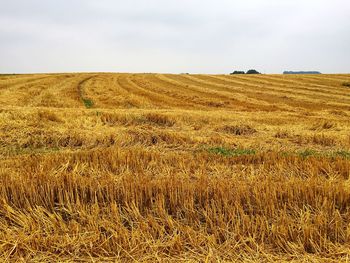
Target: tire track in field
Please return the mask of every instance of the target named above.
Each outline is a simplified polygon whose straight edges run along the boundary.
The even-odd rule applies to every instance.
[[[129,84],[126,85],[122,84],[120,78],[129,76],[129,74],[122,75],[120,74],[100,74],[89,80],[85,84],[85,96],[91,99],[96,107],[101,108],[123,108],[138,107],[142,104],[138,101],[144,101],[146,97],[136,95],[132,89],[131,90]]]
[[[151,102],[136,92],[136,94],[127,84],[126,79],[125,79],[127,75],[125,74],[117,74],[115,78],[115,85],[120,89],[124,99],[125,99],[125,106],[132,107],[140,108],[145,107],[149,108],[152,104]]]
[[[87,77],[86,77],[78,83],[77,88],[77,92],[79,101],[81,101],[81,104],[88,108],[89,107],[92,107],[93,103],[93,102],[92,98],[88,98],[86,94],[86,90],[84,89],[88,88],[87,84],[93,79],[99,75],[91,75]],[[91,106],[90,105],[91,102]]]
[[[348,95],[345,89],[340,85],[345,81],[343,80],[339,80],[338,78],[318,77],[314,75],[297,75],[293,76],[285,75],[287,76],[282,75],[281,78],[282,81],[288,81],[292,83],[296,83],[291,85],[304,87],[306,86],[311,90],[315,90],[319,89],[328,94],[331,93],[331,94]],[[270,75],[263,76],[262,74],[261,78],[271,78],[278,79],[274,76],[270,76]]]
[[[231,94],[224,94],[211,91],[213,90],[208,90],[202,87],[187,85],[175,80],[170,77],[171,75],[156,74],[148,77],[151,82],[159,83],[156,85],[166,87],[163,92],[167,92],[169,96],[175,97],[182,101],[187,101],[186,105],[189,105],[193,107],[208,108],[216,108],[220,107],[231,108],[236,108],[230,102],[236,101],[236,99],[232,98]],[[170,87],[171,91],[167,91],[165,90]]]
[[[330,82],[340,83],[348,81],[350,81],[350,79],[348,76],[344,75],[333,75],[322,74],[318,75],[301,75],[300,78],[304,79],[308,79],[315,80],[318,84],[327,83],[326,81],[332,81]]]
[[[344,96],[340,96],[329,95],[329,92],[323,92],[323,91],[319,93],[314,91],[310,91],[309,89],[305,88],[297,88],[294,86],[281,84],[275,81],[271,82],[264,80],[260,80],[260,77],[234,77],[234,79],[238,79],[249,83],[248,86],[251,83],[257,83],[251,85],[255,85],[260,89],[269,90],[276,94],[280,94],[283,93],[287,95],[291,96],[296,99],[300,99],[305,101],[305,99],[309,99],[309,101],[314,101],[314,99],[319,99],[324,101],[328,103],[331,100],[341,104],[346,104],[350,103],[350,99],[348,102]],[[237,82],[231,78],[223,76],[205,76],[205,77],[223,80],[223,81],[235,83]],[[261,85],[265,85],[262,88]]]
[[[317,95],[320,99],[324,99],[328,100],[333,98],[335,96],[329,96],[329,92],[325,92],[324,90],[318,89],[317,90],[304,87],[300,85],[299,86],[295,85],[282,84],[277,80],[272,81],[263,79],[263,77],[259,76],[251,76],[247,77],[233,76],[234,77],[226,76],[210,76],[212,77],[234,83],[238,81],[239,82],[247,83],[247,85],[254,85],[258,88],[271,91],[278,94],[283,93],[287,95],[291,95],[296,98],[300,98],[304,100],[308,98],[314,99]],[[343,98],[342,96],[338,98]]]
[[[266,87],[267,83],[250,79],[246,79],[236,78],[234,79],[236,80],[228,79],[224,76],[212,75],[199,75],[195,77],[199,80],[207,81],[212,84],[220,86],[234,88],[238,87],[244,92],[246,92],[248,87],[249,92],[261,94],[259,93],[263,92],[273,96],[277,96],[278,98],[282,98],[286,95],[290,95],[290,90],[281,88],[277,88],[270,85]],[[293,95],[298,94],[301,98],[305,98],[305,93],[293,93]]]
[[[328,85],[333,94],[336,89],[338,94],[339,93],[342,91],[344,91],[345,92],[341,94],[348,94],[347,89],[349,88],[342,86],[343,83],[350,82],[350,79],[345,80],[347,79],[332,78],[324,77],[308,76],[304,75],[299,78],[299,79],[308,83],[314,83],[320,85]]]
[[[322,110],[326,108],[330,108],[332,109],[337,108],[337,109],[341,108],[346,110],[350,110],[347,104],[337,105],[331,104],[324,102],[320,102],[318,103],[314,101],[307,100],[303,97],[299,98],[298,100],[286,97],[288,96],[282,97],[278,95],[282,92],[277,92],[273,90],[274,94],[264,92],[265,88],[261,91],[261,86],[255,84],[251,84],[247,83],[247,86],[253,86],[260,89],[261,92],[251,91],[252,90],[250,87],[250,91],[245,91],[243,92],[258,99],[267,102],[271,104],[272,103],[276,104],[276,102],[291,106],[292,107],[300,107],[308,109],[318,110]],[[195,76],[186,76],[186,77],[203,84],[208,83],[212,85],[224,88],[227,88],[227,86],[222,84],[218,84],[201,79],[199,75]],[[239,82],[239,84],[244,85],[244,82]],[[289,95],[292,95],[288,92],[283,92]],[[202,78],[206,78],[207,76],[202,75]]]
[[[70,74],[64,76],[64,78],[57,79],[56,81],[49,85],[35,98],[34,97],[32,102],[33,106],[44,107],[64,108],[75,107],[81,107],[81,99],[79,93],[79,85],[87,78],[92,75],[82,74]]]
[[[96,87],[89,91],[89,95],[92,94],[94,95],[90,95],[94,98],[94,101],[98,107],[109,108],[123,108],[127,105],[132,106],[131,104],[126,102],[129,96],[128,92],[124,89],[119,86],[118,81],[118,74],[110,74],[106,75],[97,76],[99,77],[94,80],[97,82]]]
[[[146,90],[144,91],[148,92],[148,96],[153,100],[154,97],[158,99],[162,104],[162,106],[167,107],[177,108],[181,107],[186,106],[186,102],[183,101],[185,100],[180,99],[175,96],[172,95],[167,87],[165,88],[150,81],[148,77],[150,74],[145,74],[140,75],[135,75],[130,78],[130,81],[135,85],[141,89]]]
[[[257,100],[259,104],[274,105],[275,107],[279,107],[284,106],[284,110],[288,110],[285,107],[286,106],[294,108],[297,107],[303,107],[307,104],[314,107],[315,103],[301,101],[297,101],[287,97],[278,96],[281,94],[273,90],[274,94],[264,92],[259,85],[246,83],[241,81],[239,82],[235,81],[235,86],[224,84],[219,84],[215,82],[211,82],[207,79],[201,79],[200,75],[194,76],[185,76],[195,82],[209,85],[215,87],[219,89],[232,90],[239,90],[251,99]],[[206,76],[202,76],[202,78],[206,78]],[[257,92],[257,88],[259,89]]]
[[[202,86],[204,85],[199,86],[197,85],[189,84],[178,75],[156,75],[160,80],[164,81],[164,85],[169,85],[169,82],[176,87],[180,88],[182,92],[192,94],[191,99],[196,103],[203,106],[208,107],[214,107],[216,104],[222,104],[216,106],[225,106],[226,108],[230,108],[237,109],[237,105],[243,110],[248,109],[252,104],[246,101],[244,103],[244,108],[241,104],[241,101],[233,96],[238,94],[226,93],[221,91],[221,92]],[[242,101],[247,100],[248,98],[244,96],[240,96],[243,97]]]
[[[19,86],[27,84],[35,83],[40,81],[44,79],[55,77],[54,75],[46,75],[41,77],[33,76],[26,76],[26,78],[23,78],[17,77],[14,79],[9,80],[5,79],[0,79],[0,89],[5,89],[14,88],[15,86]]]
[[[3,90],[0,94],[0,101],[4,101],[1,105],[25,106],[34,106],[31,104],[35,103],[36,99],[44,92],[50,87],[59,81],[65,78],[65,76],[51,75],[50,76],[34,79],[28,82],[17,83]]]
[[[149,74],[145,76],[145,79],[153,85],[158,90],[165,94],[169,97],[176,99],[177,103],[177,107],[190,108],[194,109],[195,108],[203,108],[208,105],[204,102],[197,101],[198,97],[198,93],[194,93],[189,89],[176,83],[167,81],[163,74]]]
[[[185,83],[193,87],[200,89],[209,91],[209,94],[217,98],[231,98],[235,106],[246,108],[247,110],[258,109],[264,111],[271,111],[282,110],[276,105],[271,105],[271,103],[266,102],[250,97],[244,92],[235,92],[230,88],[221,86],[219,87],[215,85],[211,85],[204,81],[196,81],[190,77],[193,76],[185,75],[172,75],[171,77],[181,82]]]
[[[339,92],[336,90],[338,87],[334,88],[326,85],[320,85],[308,83],[302,81],[294,80],[290,79],[290,77],[285,77],[283,76],[277,77],[270,75],[260,75],[255,77],[268,80],[275,83],[281,83],[279,84],[285,83],[289,86],[291,87],[295,86],[295,89],[306,89],[312,92],[320,92],[326,94],[338,95],[343,96],[347,96],[349,95],[345,92]]]
[[[126,75],[121,75],[119,79],[118,80],[119,85],[129,92],[131,94],[136,95],[136,99],[140,106],[142,107],[151,108],[155,107],[158,108],[163,106],[164,102],[162,98],[156,93],[148,91],[148,90],[141,87],[134,83],[130,78],[136,74],[124,74]]]

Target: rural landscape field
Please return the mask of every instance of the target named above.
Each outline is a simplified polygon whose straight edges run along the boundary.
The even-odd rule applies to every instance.
[[[186,74],[66,73],[68,74],[0,75],[0,261],[23,262],[146,262],[230,262],[234,261],[255,262],[350,262],[350,102],[350,75],[202,75]]]

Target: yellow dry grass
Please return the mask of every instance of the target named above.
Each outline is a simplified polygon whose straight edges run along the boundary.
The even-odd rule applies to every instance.
[[[348,262],[350,252],[350,89],[342,84],[350,81],[350,75],[260,75],[252,76],[84,73],[78,74],[0,75],[0,260],[18,262],[102,262],[127,261],[162,262],[271,262],[280,261],[303,262]]]

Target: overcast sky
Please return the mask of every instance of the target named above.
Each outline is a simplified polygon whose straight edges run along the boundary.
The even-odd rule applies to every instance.
[[[350,0],[344,0],[187,0],[44,0],[0,0],[0,73],[46,72],[97,71],[119,72],[228,73],[234,70],[245,70],[254,68],[264,73],[280,73],[284,70],[318,70],[325,73],[350,73]]]

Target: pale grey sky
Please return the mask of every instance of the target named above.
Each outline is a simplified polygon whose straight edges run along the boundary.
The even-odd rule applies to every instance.
[[[350,0],[344,0],[201,0],[61,0],[0,0],[0,73],[102,71],[115,72],[228,73],[234,70],[246,70],[252,68],[268,73],[280,73],[284,70],[318,70],[324,73],[350,73]]]

